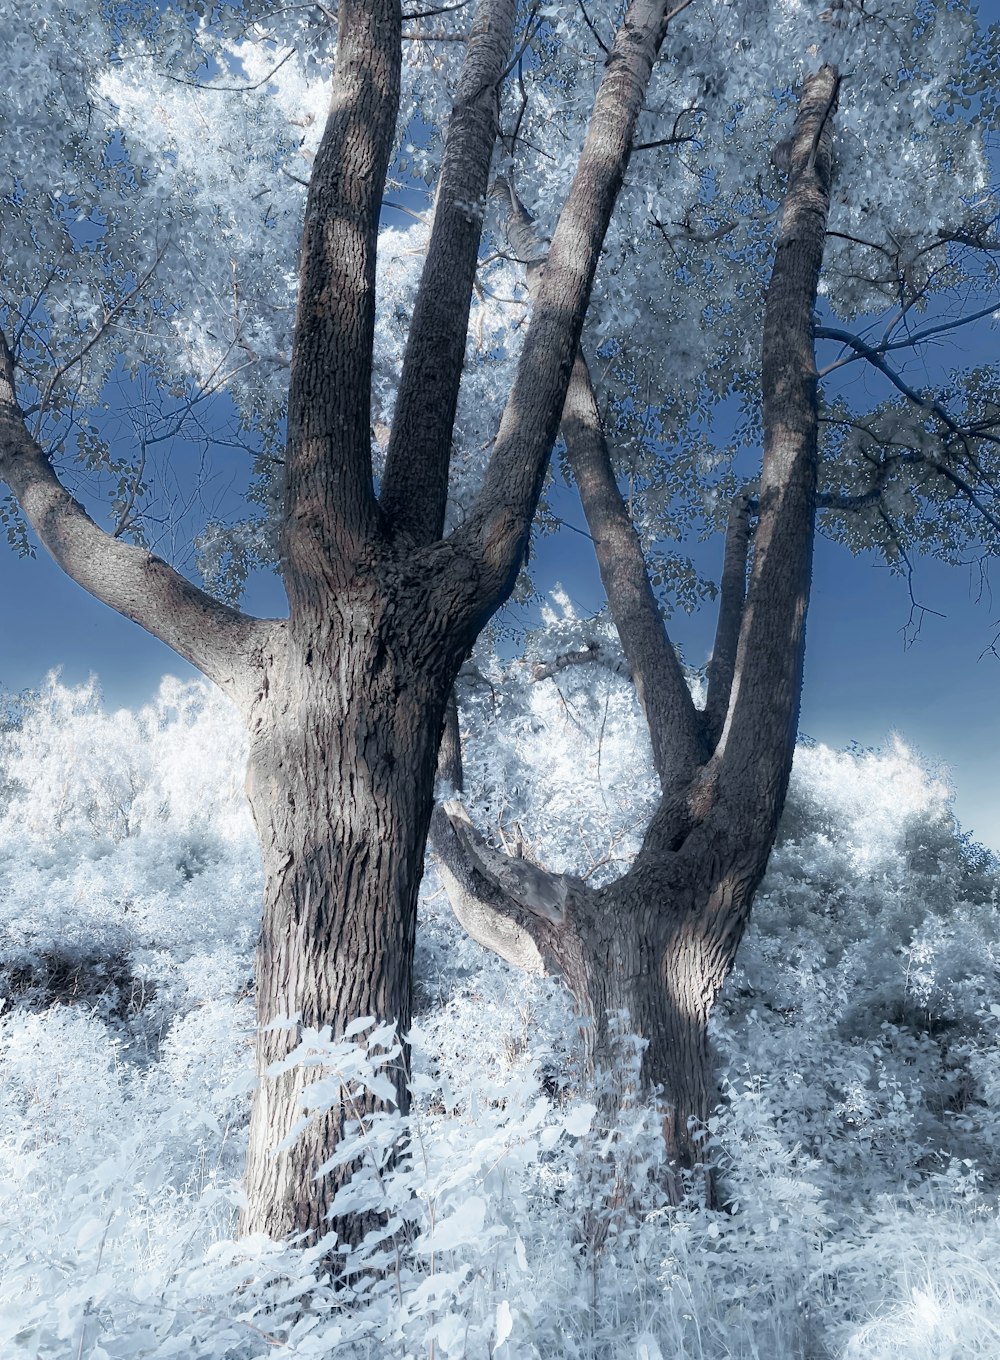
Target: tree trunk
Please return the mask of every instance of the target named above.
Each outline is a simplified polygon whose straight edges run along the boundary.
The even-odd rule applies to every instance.
[[[681,1202],[687,1173],[705,1167],[699,1183],[707,1203],[715,1204],[716,1195],[700,1134],[720,1101],[707,1030],[709,1016],[732,966],[747,917],[755,884],[749,876],[727,873],[669,885],[661,871],[639,866],[605,888],[574,897],[570,914],[548,952],[573,993],[577,1008],[586,1021],[588,1064],[597,1076],[602,1116],[609,1129],[617,1122],[622,1101],[641,1094],[655,1097],[660,1107],[667,1163],[664,1188],[671,1203]],[[629,1043],[637,1038],[641,1049],[637,1069],[630,1070]]]
[[[315,1179],[315,1174],[340,1139],[345,1121],[377,1107],[370,1097],[361,1111],[334,1109],[311,1123],[286,1150],[274,1151],[302,1115],[299,1094],[316,1075],[299,1067],[272,1077],[266,1073],[298,1043],[302,1030],[330,1025],[336,1039],[354,1017],[395,1021],[404,1037],[411,1022],[411,978],[417,898],[433,795],[437,743],[451,675],[449,657],[421,664],[420,612],[355,599],[353,610],[342,603],[323,627],[278,630],[250,715],[252,736],[246,787],[262,845],[265,880],[263,922],[257,959],[258,1070],[261,1075],[251,1120],[243,1232],[262,1231],[279,1240],[295,1232],[312,1240],[335,1227],[342,1238],[355,1243],[370,1224],[362,1217],[328,1221],[328,1207],[352,1168]],[[392,1074],[400,1110],[408,1107],[403,1064]],[[268,1028],[288,1018],[294,1025]]]
[[[787,790],[797,730],[811,570],[818,456],[817,383],[813,341],[814,311],[825,240],[832,166],[832,121],[841,84],[838,73],[825,65],[803,84],[791,147],[789,178],[765,304],[762,361],[764,448],[753,560],[748,579],[749,501],[741,497],[730,515],[720,614],[706,711],[696,712],[656,606],[639,544],[619,488],[586,365],[577,355],[561,424],[613,614],[650,733],[663,795],[633,867],[620,879],[597,891],[541,870],[512,875],[452,809],[450,823],[484,885],[476,904],[476,937],[503,953],[504,937],[490,938],[489,913],[511,916],[535,943],[540,959],[561,971],[582,1013],[592,1020],[590,1055],[595,1068],[618,1066],[622,1026],[644,1042],[637,1078],[640,1089],[661,1101],[668,1166],[665,1192],[677,1201],[687,1173],[705,1161],[697,1135],[718,1102],[707,1031],[710,1014],[731,969],[771,850]],[[530,219],[508,185],[513,227],[520,239],[530,236]],[[467,873],[457,914],[467,916],[475,875]],[[562,663],[600,659],[594,648],[562,657]],[[706,1198],[715,1200],[710,1176],[706,1176]]]

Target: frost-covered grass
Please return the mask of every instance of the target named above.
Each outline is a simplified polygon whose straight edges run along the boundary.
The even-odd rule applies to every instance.
[[[419,1357],[518,1360],[588,1357],[890,1358],[1000,1356],[1000,996],[995,864],[956,834],[944,785],[897,742],[881,754],[800,749],[784,829],[714,1033],[729,1101],[708,1135],[723,1166],[731,1213],[662,1205],[654,1187],[660,1149],[650,1112],[625,1103],[616,1133],[600,1128],[574,1066],[575,1024],[558,983],[520,978],[460,934],[429,866],[422,907],[410,1124],[388,1115],[360,1137],[365,1167],[352,1193],[392,1212],[382,1241],[369,1243],[370,1269],[346,1289],[331,1289],[315,1253],[233,1236],[252,1070],[251,966],[261,884],[256,846],[241,794],[241,734],[234,714],[205,688],[166,681],[156,702],[137,714],[105,714],[92,690],[69,691],[54,681],[29,704],[11,704],[0,751],[0,1356],[69,1360]],[[550,841],[562,868],[622,853],[644,797],[623,695],[568,678],[560,700],[536,686],[522,706],[534,760],[547,744],[554,798],[521,796],[486,720],[468,759],[479,820],[516,821],[533,851]],[[339,1072],[346,1091],[398,1059],[392,1034],[361,1028],[368,1048],[311,1037],[302,1058]],[[505,711],[497,719],[516,743],[519,724]]]

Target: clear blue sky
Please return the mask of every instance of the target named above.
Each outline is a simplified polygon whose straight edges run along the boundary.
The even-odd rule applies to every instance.
[[[996,601],[981,592],[978,569],[947,568],[931,560],[919,560],[915,587],[919,600],[945,617],[926,616],[920,636],[907,647],[903,633],[911,610],[905,582],[873,563],[819,539],[810,612],[801,731],[826,744],[880,745],[893,730],[931,762],[948,768],[956,790],[955,808],[965,830],[1000,852],[1000,704],[1000,661],[987,651],[1000,619],[1000,576]],[[75,684],[95,672],[110,705],[134,705],[149,699],[164,674],[193,675],[193,671],[165,646],[89,597],[40,552],[35,560],[20,560],[0,543],[0,687],[12,691],[38,686],[50,669],[61,667],[65,681]],[[560,581],[585,608],[596,608],[602,598],[589,543],[577,534],[565,533],[538,541],[533,561],[543,589]],[[676,616],[670,630],[691,663],[702,664],[711,645],[714,617],[710,608],[694,619]],[[251,613],[283,614],[282,590],[273,578],[257,577],[244,602]],[[220,450],[227,478],[245,481],[246,468],[233,451]],[[580,511],[567,494],[559,508],[566,518],[581,524]],[[1000,0],[990,0],[979,11],[987,23],[1000,18]],[[996,332],[985,327],[977,343],[995,350]]]

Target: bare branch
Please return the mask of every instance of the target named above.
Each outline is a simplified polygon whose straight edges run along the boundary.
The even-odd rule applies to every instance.
[[[557,431],[601,247],[628,162],[635,129],[651,73],[667,28],[662,0],[633,0],[620,26],[596,96],[584,148],[549,251],[513,387],[510,393],[480,495],[468,520],[452,535],[455,548],[478,563],[477,591],[470,603],[470,617],[481,618],[505,595],[523,557],[530,526]]]
[[[285,584],[293,614],[316,599],[316,581],[335,586],[350,576],[360,556],[371,553],[382,537],[373,488],[370,438],[372,350],[375,318],[375,273],[379,216],[398,112],[401,58],[399,0],[343,0],[339,12],[335,81],[324,132],[315,158],[305,210],[288,411],[288,439],[282,545]]]
[[[45,392],[39,402],[25,411],[24,416],[47,410],[53,394],[60,381],[75,366],[82,363],[87,354],[93,349],[111,327],[127,306],[136,299],[151,279],[164,256],[167,247],[163,246],[157,254],[156,258],[136,284],[107,314],[95,332],[73,356],[59,365],[47,385]]]
[[[574,364],[563,413],[562,430],[566,443],[568,459],[595,545],[600,574],[650,733],[656,769],[664,788],[688,776],[707,756],[696,710],[680,663],[669,638],[650,583],[640,541],[616,480],[587,365],[579,352]]]
[[[466,7],[471,0],[459,0],[459,2],[453,5],[440,6],[420,11],[410,12],[403,12],[401,17],[403,22],[410,22],[430,17],[435,17],[440,15],[457,11]]]
[[[531,677],[533,681],[538,682],[554,676],[563,670],[577,665],[596,664],[631,682],[632,677],[628,665],[622,659],[609,654],[597,643],[591,641],[585,649],[565,652],[557,656],[550,661],[537,663],[532,666]]]
[[[606,55],[610,55],[610,49],[602,39],[589,15],[585,6],[582,0],[578,0],[579,7],[584,19],[585,23],[601,49]]]
[[[290,59],[298,50],[293,46],[267,75],[254,84],[246,85],[224,86],[205,83],[173,75],[168,72],[163,73],[169,81],[209,92],[251,92],[264,87]]]
[[[62,486],[42,449],[29,433],[16,399],[13,360],[5,338],[0,334],[0,475],[15,495],[29,523],[59,566],[83,588],[172,647],[238,701],[248,685],[251,648],[266,625],[222,604],[193,585],[160,558],[143,549],[125,543],[102,530]]]
[[[483,877],[496,883],[511,900],[532,914],[558,926],[565,922],[573,894],[581,889],[582,881],[569,875],[553,874],[524,859],[515,859],[493,849],[472,823],[462,801],[454,799],[444,801],[442,806],[469,859]]]
[[[728,708],[736,666],[737,651],[745,604],[747,563],[750,537],[750,498],[744,494],[736,498],[729,515],[725,544],[718,619],[712,656],[708,666],[708,691],[703,717],[707,743],[713,749],[720,737]]]
[[[769,847],[785,795],[797,730],[814,537],[818,418],[813,315],[826,235],[832,167],[831,116],[839,83],[837,73],[826,65],[804,82],[792,140],[789,177],[765,306],[762,357],[764,447],[754,559],[743,615],[727,718],[717,749],[720,799],[732,827],[752,825],[756,841]],[[763,873],[766,856],[753,870]]]
[[[544,940],[551,927],[539,917],[526,913],[511,900],[499,883],[481,873],[467,853],[463,842],[442,805],[438,802],[432,815],[429,835],[430,843],[437,860],[437,867],[454,914],[467,933],[479,943],[526,972],[543,975],[547,970],[543,957]],[[438,761],[438,781],[452,794],[460,794],[463,786],[460,734],[456,702],[453,695],[447,708]]]
[[[873,347],[859,337],[838,327],[815,327],[815,338],[835,340],[852,349],[885,376],[896,389],[915,405],[930,412],[952,433],[965,439],[971,433],[952,417],[939,399],[922,394],[905,381],[888,363],[883,357],[883,349],[903,347],[899,344],[889,346]],[[975,436],[1000,446],[1000,436],[978,429]]]
[[[443,532],[453,429],[467,337],[468,321],[482,229],[482,210],[497,131],[499,86],[503,79],[512,42],[517,9],[516,0],[479,0],[446,138],[430,241],[409,331],[382,483],[381,507],[394,528],[421,546],[437,540]]]

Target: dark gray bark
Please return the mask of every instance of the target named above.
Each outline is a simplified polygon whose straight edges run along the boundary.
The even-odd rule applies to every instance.
[[[568,459],[594,543],[601,577],[650,733],[656,770],[665,789],[704,761],[707,754],[696,711],[677,655],[667,636],[648,575],[640,541],[619,489],[587,365],[581,353],[577,355],[563,413],[562,428]]]
[[[667,22],[662,2],[637,0],[629,7],[596,98],[590,130],[555,237],[515,382],[480,496],[462,530],[440,539],[454,410],[481,222],[458,202],[485,189],[496,128],[497,85],[510,57],[514,17],[513,0],[481,0],[445,150],[436,221],[401,380],[401,428],[391,442],[381,505],[374,494],[369,431],[377,222],[398,109],[401,22],[398,0],[340,0],[335,81],[305,206],[290,390],[281,566],[290,608],[288,620],[255,620],[221,606],[156,558],[106,535],[67,494],[26,429],[17,403],[15,363],[6,346],[0,354],[0,469],[39,536],[63,567],[87,589],[173,646],[233,695],[252,734],[247,789],[262,845],[266,887],[257,970],[259,1084],[253,1101],[243,1230],[315,1239],[334,1227],[343,1241],[356,1241],[367,1223],[354,1215],[331,1222],[326,1211],[344,1176],[313,1178],[341,1135],[341,1115],[335,1111],[277,1156],[271,1151],[297,1122],[303,1075],[267,1073],[296,1044],[301,1026],[330,1026],[336,1036],[359,1014],[409,1026],[416,896],[433,802],[434,767],[448,695],[478,630],[508,595],[521,559],[558,422],[604,235],[627,163],[638,113]],[[407,1090],[397,1074],[396,1096],[405,1109]]]
[[[520,913],[517,923],[535,939],[544,963],[563,974],[582,1012],[593,1019],[591,1059],[598,1066],[614,1062],[613,1018],[622,1011],[645,1044],[641,1073],[643,1088],[659,1097],[670,1164],[665,1189],[678,1199],[685,1175],[703,1160],[695,1133],[709,1118],[718,1098],[707,1035],[708,1018],[732,966],[771,850],[787,788],[797,728],[812,554],[817,468],[817,412],[813,317],[829,207],[832,125],[840,78],[826,66],[805,82],[792,140],[789,178],[766,301],[762,359],[764,450],[753,562],[747,586],[748,504],[742,498],[730,515],[715,653],[705,714],[695,712],[658,612],[636,536],[616,481],[586,365],[578,358],[561,425],[615,620],[651,733],[663,795],[632,869],[597,892],[565,879],[533,890],[535,901],[563,904],[556,919],[524,910],[487,857],[468,844],[464,849],[494,896],[480,895],[482,915]],[[709,1201],[715,1192],[708,1174],[703,1181]]]

